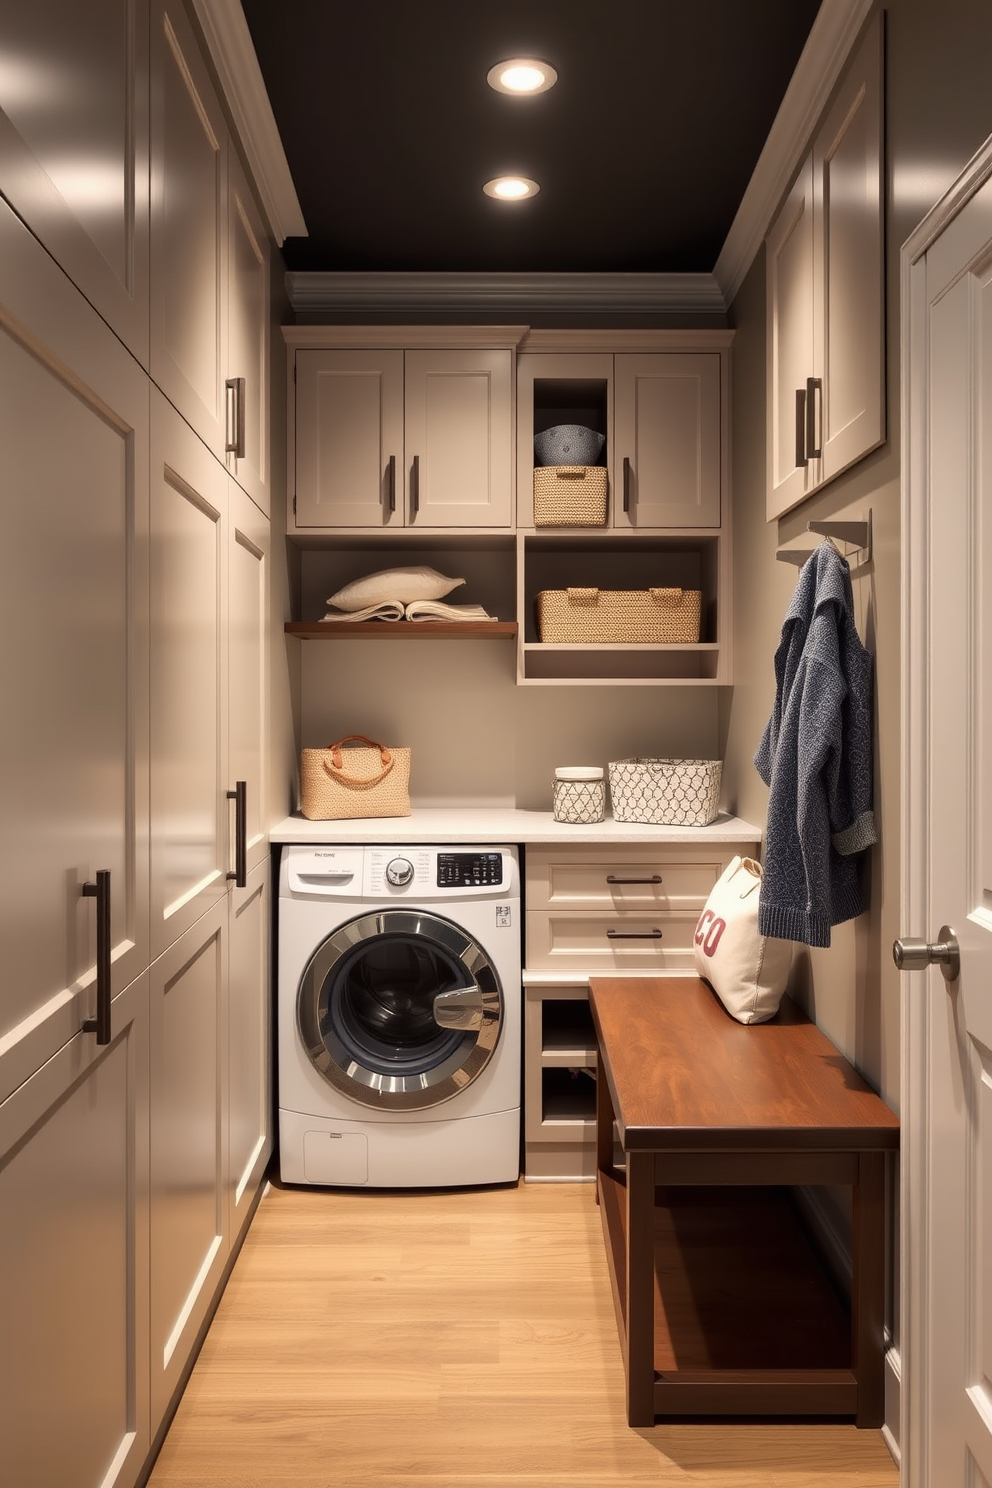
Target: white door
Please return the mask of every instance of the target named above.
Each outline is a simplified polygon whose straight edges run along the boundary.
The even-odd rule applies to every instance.
[[[228,469],[264,512],[269,512],[268,386],[269,338],[269,247],[264,225],[235,150],[229,149],[228,232],[228,330],[225,385],[228,403],[225,420]]]
[[[0,869],[0,940],[4,949],[0,994],[0,1100],[77,1033],[96,1010],[96,900],[83,892],[99,870],[110,870],[111,987],[117,994],[147,966],[147,683],[143,652],[147,625],[148,397],[146,381],[120,343],[6,206],[0,204],[0,447],[3,451],[0,510],[0,757],[0,811],[4,848]]]
[[[403,353],[399,350],[300,350],[295,358],[295,430],[290,431],[295,450],[295,489],[290,530],[348,527],[398,527],[404,525],[403,452]]]
[[[656,354],[618,354],[615,358],[615,427],[613,524],[619,528],[719,527],[721,519],[721,359],[719,354],[660,353]]]
[[[150,543],[150,700],[151,930],[152,956],[156,956],[227,892],[234,814],[227,796],[228,788],[226,658],[227,472],[158,392],[153,389]]]
[[[817,468],[807,460],[806,414],[807,380],[812,376],[814,357],[814,270],[813,171],[812,156],[808,157],[766,239],[767,389],[766,430],[768,468],[767,514],[769,521],[803,500],[816,485]]]
[[[411,350],[405,353],[405,468],[407,523],[419,527],[499,528],[511,526],[513,484],[512,391],[513,353],[503,349]]]
[[[903,858],[903,931],[931,943],[946,941],[940,927],[951,927],[960,945],[960,974],[947,980],[938,964],[905,975],[903,1251],[905,1362],[906,1481],[913,1488],[987,1488],[992,1482],[992,769],[992,183],[986,183],[962,208],[941,204],[905,250],[909,303],[909,403],[904,409],[908,474],[904,558],[906,805]]]
[[[271,1151],[271,1015],[269,937],[270,912],[269,865],[266,861],[252,871],[245,888],[234,888],[229,901],[228,1081],[228,1112],[227,1175],[229,1231],[232,1244],[237,1238],[251,1209]]]
[[[228,695],[228,744],[227,792],[236,791],[239,782],[245,782],[245,863],[248,869],[268,860],[267,817],[265,796],[268,705],[268,600],[269,522],[233,480],[229,485],[229,517],[227,527],[227,602],[226,627]],[[238,828],[232,804],[227,815],[229,850],[228,872],[234,871]]]

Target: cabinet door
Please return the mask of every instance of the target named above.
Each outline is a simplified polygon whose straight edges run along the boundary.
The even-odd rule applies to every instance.
[[[269,937],[270,909],[269,865],[267,860],[250,873],[247,888],[233,890],[230,899],[230,948],[228,1014],[228,1099],[229,1125],[227,1176],[229,1232],[233,1243],[243,1227],[264,1174],[271,1147],[271,1003]]]
[[[227,1024],[227,902],[219,903],[152,965],[150,972],[150,1328],[152,1420],[160,1420],[175,1390],[221,1278],[229,1249],[224,1150],[227,1090],[226,1032]]]
[[[112,985],[119,992],[147,966],[147,693],[146,689],[148,396],[146,379],[116,338],[7,207],[0,204],[0,446],[3,451],[3,498],[0,504],[0,674],[2,680],[0,801],[4,848],[0,871],[3,971],[0,999],[0,1100],[79,1031],[95,1008],[95,902],[81,891],[100,869],[111,870]]]
[[[225,594],[227,473],[156,390],[153,394],[150,547],[150,759],[152,952],[156,956],[217,900],[226,895],[232,810],[227,798],[227,712],[225,658],[226,599]]]
[[[266,757],[268,710],[268,586],[269,522],[232,480],[229,489],[229,511],[227,547],[227,612],[226,619],[229,739],[226,790],[235,790],[237,780],[246,782],[247,860],[249,868],[267,860]],[[232,802],[227,815],[229,843],[228,872],[234,869],[235,816]]]
[[[721,360],[719,354],[621,354],[615,357],[615,474],[614,525],[620,527],[719,527],[721,519]]]
[[[766,243],[767,357],[767,450],[768,472],[767,515],[769,521],[805,498],[814,487],[818,473],[816,463],[806,461],[805,411],[808,379],[813,376],[814,358],[814,254],[813,174],[811,157],[806,163],[770,231]]]
[[[402,351],[301,350],[296,353],[295,517],[290,519],[290,530],[362,527],[399,527],[404,523],[403,480],[404,458],[403,403],[403,355]]]
[[[815,196],[814,277],[823,308],[814,325],[813,359],[822,387],[817,444],[822,450],[819,473],[820,482],[829,480],[880,443],[884,437],[883,219],[881,157],[881,20],[877,16],[859,49],[832,108],[817,135],[812,159]]]
[[[228,343],[226,364],[228,469],[264,512],[269,512],[269,459],[268,436],[269,398],[269,247],[265,228],[235,150],[229,151],[228,230]]]
[[[139,361],[148,366],[148,7],[136,0],[34,0],[31,4],[3,6],[3,66],[0,70],[0,177],[7,200]]]
[[[223,458],[225,445],[225,388],[227,268],[226,239],[227,134],[221,108],[191,26],[179,0],[154,0],[151,9],[152,159],[151,222],[151,368],[154,381],[213,450]]]
[[[11,1485],[71,1485],[75,1488],[132,1488],[149,1448],[148,1328],[148,981],[144,974],[114,1000],[112,1043],[99,1048],[88,1033],[78,1034],[0,1106],[0,1315],[4,1337],[0,1356],[0,1451],[4,1482]]]
[[[419,350],[405,354],[405,469],[408,523],[415,526],[489,528],[511,525],[513,478],[512,403],[512,354],[506,350]]]

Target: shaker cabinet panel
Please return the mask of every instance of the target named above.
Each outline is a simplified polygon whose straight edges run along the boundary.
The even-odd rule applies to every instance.
[[[235,149],[229,150],[228,231],[228,326],[225,387],[225,452],[230,473],[266,514],[270,503],[268,430],[269,419],[269,246],[265,228]]]
[[[879,445],[885,437],[882,158],[882,21],[876,14],[854,55],[831,108],[819,126],[811,152],[766,238],[768,520],[781,515]]]
[[[510,526],[513,464],[512,427],[512,356],[508,350],[418,350],[405,353],[405,455],[408,523],[415,526],[500,528]]]
[[[296,353],[295,502],[295,529],[403,526],[403,351],[301,350]]]
[[[251,1209],[271,1152],[271,1026],[269,980],[269,938],[270,912],[269,865],[267,860],[253,870],[244,889],[233,888],[229,906],[229,979],[227,1037],[229,1135],[226,1180],[230,1238],[235,1241]]]
[[[720,527],[721,515],[721,359],[718,354],[618,354],[615,359],[615,475],[617,495],[614,505],[614,523],[620,527]]]
[[[246,863],[249,868],[268,859],[266,795],[268,718],[268,596],[269,522],[232,480],[229,489],[229,511],[227,545],[227,601],[225,627],[227,650],[228,760],[225,778],[227,793],[235,789],[238,781],[245,782]],[[233,804],[227,811],[229,841],[235,843],[236,827]],[[229,850],[228,872],[236,866]]]
[[[224,1270],[230,1243],[224,1175],[224,1144],[226,1124],[227,903],[218,904],[151,966],[150,974],[150,1320],[152,1419],[159,1421],[174,1392]]]
[[[227,891],[229,811],[226,795],[227,717],[225,659],[225,590],[227,474],[171,407],[156,393],[153,397],[150,611],[150,754],[152,950],[156,956]]]
[[[96,902],[82,893],[98,870],[111,870],[112,987],[119,992],[147,965],[147,694],[142,652],[147,627],[148,389],[121,344],[7,207],[0,204],[0,444],[3,450],[3,500],[0,506],[0,666],[4,681],[0,807],[4,836],[2,879],[4,969],[0,1024],[0,1099],[71,1038],[95,1010]]]
[[[148,7],[140,0],[34,0],[30,5],[6,5],[3,10],[4,67],[0,69],[0,174],[5,198],[143,366],[148,359]]]
[[[211,448],[222,454],[225,446],[224,352],[226,336],[227,258],[226,254],[228,141],[223,113],[191,26],[179,0],[155,0],[152,6],[151,219],[151,371],[155,382]]]
[[[12,1485],[72,1485],[76,1488],[132,1488],[149,1448],[148,1325],[148,981],[145,973],[114,1000],[112,1041],[101,1048],[88,1033],[79,1033],[0,1106],[0,1313],[4,1343],[0,1354],[0,1432],[4,1482]]]

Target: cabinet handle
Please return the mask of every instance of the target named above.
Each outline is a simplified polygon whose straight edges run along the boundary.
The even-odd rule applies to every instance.
[[[238,377],[225,380],[226,404],[226,436],[225,449],[227,453],[233,453],[238,458],[243,458],[245,454],[245,377]]]
[[[631,877],[625,878],[619,877],[613,874],[609,874],[606,878],[607,884],[622,885],[660,885],[663,881],[662,876],[658,875],[654,875],[644,878]]]
[[[808,464],[806,452],[806,390],[797,388],[796,393],[795,422],[795,463],[797,468],[805,468]]]
[[[822,423],[822,379],[817,377],[808,377],[806,385],[806,448],[810,459],[819,459],[822,455],[821,441],[818,435],[818,423]],[[820,410],[820,418],[817,417],[818,406]]]
[[[641,932],[624,932],[609,928],[606,933],[608,939],[659,939],[663,938],[662,932],[656,928],[649,931]]]
[[[95,1032],[98,1046],[109,1044],[111,1040],[111,1006],[112,998],[111,973],[111,870],[97,870],[95,882],[85,882],[82,887],[82,896],[96,898],[96,991],[97,1001],[96,1016],[85,1020],[82,1026],[84,1031]]]
[[[419,455],[413,455],[411,475],[411,507],[412,515],[416,516],[419,511],[420,504],[419,489]]]
[[[387,508],[390,513],[395,512],[396,506],[396,458],[394,454],[389,457],[387,476],[387,491],[388,495],[387,504]]]
[[[247,883],[247,781],[236,781],[236,790],[226,792],[227,799],[234,799],[236,803],[235,809],[236,827],[235,850],[235,871],[226,873],[226,878],[235,882],[236,887],[245,888]]]
[[[623,459],[623,512],[628,513],[630,509],[631,481],[631,463],[629,457],[625,456]]]

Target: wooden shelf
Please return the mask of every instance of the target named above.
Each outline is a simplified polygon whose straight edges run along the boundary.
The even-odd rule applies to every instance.
[[[373,620],[358,622],[286,622],[284,626],[285,633],[307,639],[379,639],[384,640],[405,639],[456,638],[467,639],[472,638],[511,639],[516,637],[518,628],[516,622],[498,621],[428,621],[424,622],[408,621],[387,622]]]

